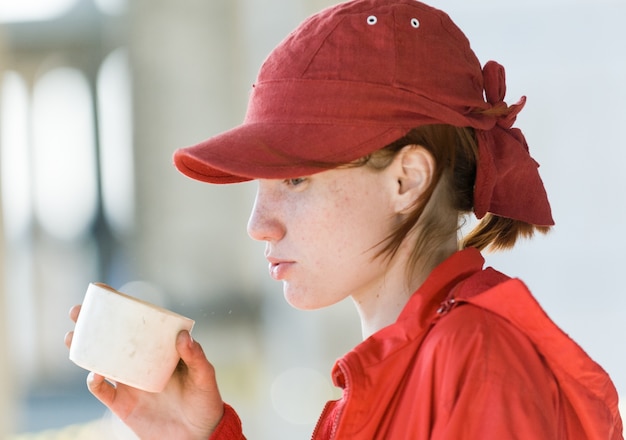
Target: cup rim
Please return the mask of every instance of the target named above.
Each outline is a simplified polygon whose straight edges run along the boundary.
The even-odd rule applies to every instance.
[[[93,282],[89,284],[103,289],[107,291],[118,295],[125,299],[129,300],[133,302],[138,303],[156,311],[177,318],[194,323],[194,320],[183,315],[168,309],[155,304],[119,291],[112,287],[104,283],[100,282]]]

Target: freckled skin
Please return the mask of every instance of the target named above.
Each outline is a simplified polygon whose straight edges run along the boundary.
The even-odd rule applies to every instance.
[[[283,282],[284,295],[289,304],[298,309],[317,309],[331,305],[349,297],[354,301],[360,316],[364,337],[395,321],[410,296],[424,279],[429,270],[414,271],[409,280],[407,270],[419,228],[418,226],[406,236],[391,260],[384,255],[377,256],[394,229],[427,188],[433,175],[434,163],[432,155],[421,146],[412,145],[402,148],[384,169],[374,170],[369,166],[342,167],[295,179],[259,179],[257,195],[248,224],[248,233],[254,239],[265,242],[271,276]],[[456,250],[456,236],[452,236],[450,253]]]
[[[285,297],[292,306],[302,309],[316,309],[333,304],[349,296],[357,297],[370,295],[386,273],[380,259],[374,259],[380,243],[389,232],[394,214],[390,207],[389,199],[380,189],[382,176],[364,167],[326,171],[309,177],[294,186],[289,181],[273,180],[260,180],[254,209],[249,222],[249,233],[253,238],[266,241],[268,254],[295,262],[283,280]]]

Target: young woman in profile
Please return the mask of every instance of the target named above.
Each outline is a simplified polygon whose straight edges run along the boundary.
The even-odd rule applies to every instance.
[[[521,130],[512,127],[526,100],[507,106],[504,68],[491,60],[482,67],[464,35],[445,13],[413,0],[354,0],[331,7],[307,19],[268,56],[255,83],[244,122],[231,130],[175,153],[175,165],[183,174],[198,180],[215,184],[258,180],[258,191],[247,229],[251,238],[265,242],[271,277],[283,283],[285,299],[295,308],[309,310],[329,306],[351,296],[361,319],[363,342],[336,362],[332,372],[333,382],[344,390],[341,398],[325,405],[312,439],[608,439],[623,439],[616,391],[608,375],[547,317],[523,283],[484,266],[481,250],[511,248],[518,238],[546,231],[554,224],[545,190]],[[185,366],[176,371],[164,393],[150,394],[90,374],[88,389],[143,439],[244,439],[242,425],[234,409],[222,401],[213,368],[198,343],[183,331],[176,344]],[[458,237],[461,221],[472,212],[481,221],[468,236]],[[79,306],[70,313],[75,320]]]

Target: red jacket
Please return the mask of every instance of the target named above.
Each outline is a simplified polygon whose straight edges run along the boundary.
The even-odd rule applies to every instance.
[[[549,319],[521,281],[507,277],[491,268],[483,269],[484,260],[476,249],[467,249],[455,254],[435,269],[410,300],[396,322],[368,338],[338,361],[333,370],[333,380],[343,391],[343,398],[327,403],[313,435],[314,440],[345,439],[355,440],[500,439],[590,439],[619,440],[623,439],[616,391],[608,375]],[[229,409],[219,429],[240,426],[235,414]],[[211,439],[243,439],[241,432],[233,428],[232,434],[224,435],[216,431]]]

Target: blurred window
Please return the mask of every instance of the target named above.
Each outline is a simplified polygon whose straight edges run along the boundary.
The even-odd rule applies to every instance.
[[[0,92],[0,128],[0,187],[2,191],[2,208],[5,232],[5,236],[9,244],[25,237],[28,233],[31,220],[31,170],[29,165],[28,128],[28,107],[29,97],[25,81],[19,74],[13,71],[8,71],[3,74]]]
[[[124,28],[126,0],[0,0],[0,22],[2,34],[0,56],[0,204],[6,247],[2,249],[6,273],[1,292],[5,297],[2,320],[10,328],[20,328],[10,339],[10,360],[18,373],[14,385],[24,412],[15,419],[18,432],[49,429],[99,417],[102,407],[86,396],[81,371],[70,362],[59,338],[68,330],[67,309],[81,300],[88,282],[99,281],[119,286],[136,277],[124,253],[123,241],[133,230],[135,200],[131,119],[131,83]],[[67,396],[74,392],[86,400],[71,398],[77,408],[67,410]],[[66,383],[77,384],[77,389],[70,389]]]
[[[52,20],[62,15],[74,6],[77,0],[5,0],[0,3],[0,22],[14,22],[37,21]]]
[[[95,217],[97,201],[96,165],[92,108],[92,99],[85,76],[75,69],[63,67],[49,71],[37,81],[33,95],[33,158],[35,211],[40,224],[49,234],[58,239],[70,241],[81,237],[87,233]]]
[[[113,232],[122,235],[128,233],[132,228],[134,216],[134,193],[133,189],[134,173],[132,145],[130,72],[129,71],[127,51],[123,49],[118,49],[107,56],[101,67],[97,83],[98,97],[98,110],[100,125],[100,158],[104,215]]]
[[[94,2],[100,11],[105,14],[112,15],[119,15],[126,12],[127,4],[127,0],[94,0]]]

